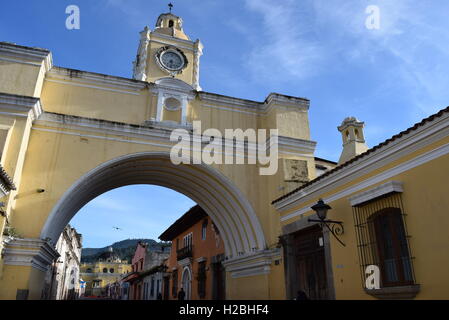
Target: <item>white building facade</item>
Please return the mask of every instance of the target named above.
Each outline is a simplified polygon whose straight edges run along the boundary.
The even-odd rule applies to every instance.
[[[170,247],[161,247],[161,250],[153,251],[147,251],[144,267],[144,272],[142,273],[143,281],[142,296],[143,300],[153,300],[162,299],[162,290],[163,278],[165,270],[165,262],[168,258],[170,254]]]
[[[82,279],[80,279],[80,266],[82,243],[82,238],[81,234],[77,233],[76,229],[68,225],[64,229],[56,245],[56,249],[60,256],[49,269],[46,276],[46,283],[42,298],[54,300],[71,300],[76,299],[81,295],[84,288],[81,286]]]

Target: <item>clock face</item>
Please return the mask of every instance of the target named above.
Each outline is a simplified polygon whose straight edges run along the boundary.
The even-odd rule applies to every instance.
[[[160,61],[162,65],[166,68],[170,70],[179,70],[183,68],[184,64],[184,60],[182,56],[178,53],[170,50],[171,51],[166,51],[161,54]]]

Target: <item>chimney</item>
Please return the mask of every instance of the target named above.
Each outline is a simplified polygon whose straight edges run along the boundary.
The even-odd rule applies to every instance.
[[[338,129],[342,135],[343,144],[343,148],[338,164],[341,164],[368,150],[368,147],[365,142],[363,130],[364,126],[364,122],[359,121],[356,117],[346,117]]]

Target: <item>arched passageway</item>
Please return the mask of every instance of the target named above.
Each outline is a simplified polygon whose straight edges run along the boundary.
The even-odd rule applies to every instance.
[[[52,243],[56,242],[63,229],[80,209],[91,200],[103,193],[119,187],[135,184],[152,184],[170,188],[187,196],[200,205],[208,214],[221,231],[225,246],[226,257],[231,258],[253,253],[264,249],[265,241],[261,226],[255,213],[249,202],[237,188],[224,176],[216,170],[206,165],[176,165],[171,162],[168,153],[145,152],[127,155],[111,160],[95,168],[83,176],[67,190],[50,213],[41,233],[41,239],[49,239]]]

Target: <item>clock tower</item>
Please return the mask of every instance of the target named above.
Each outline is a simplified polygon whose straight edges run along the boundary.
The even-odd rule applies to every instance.
[[[199,40],[193,41],[184,33],[181,18],[171,13],[171,6],[170,12],[162,14],[158,17],[155,28],[152,32],[147,26],[140,34],[140,41],[136,59],[133,63],[133,78],[139,80],[151,82],[155,82],[160,79],[169,77],[181,80],[191,86],[194,90],[202,91],[199,82],[199,62],[203,47]]]

